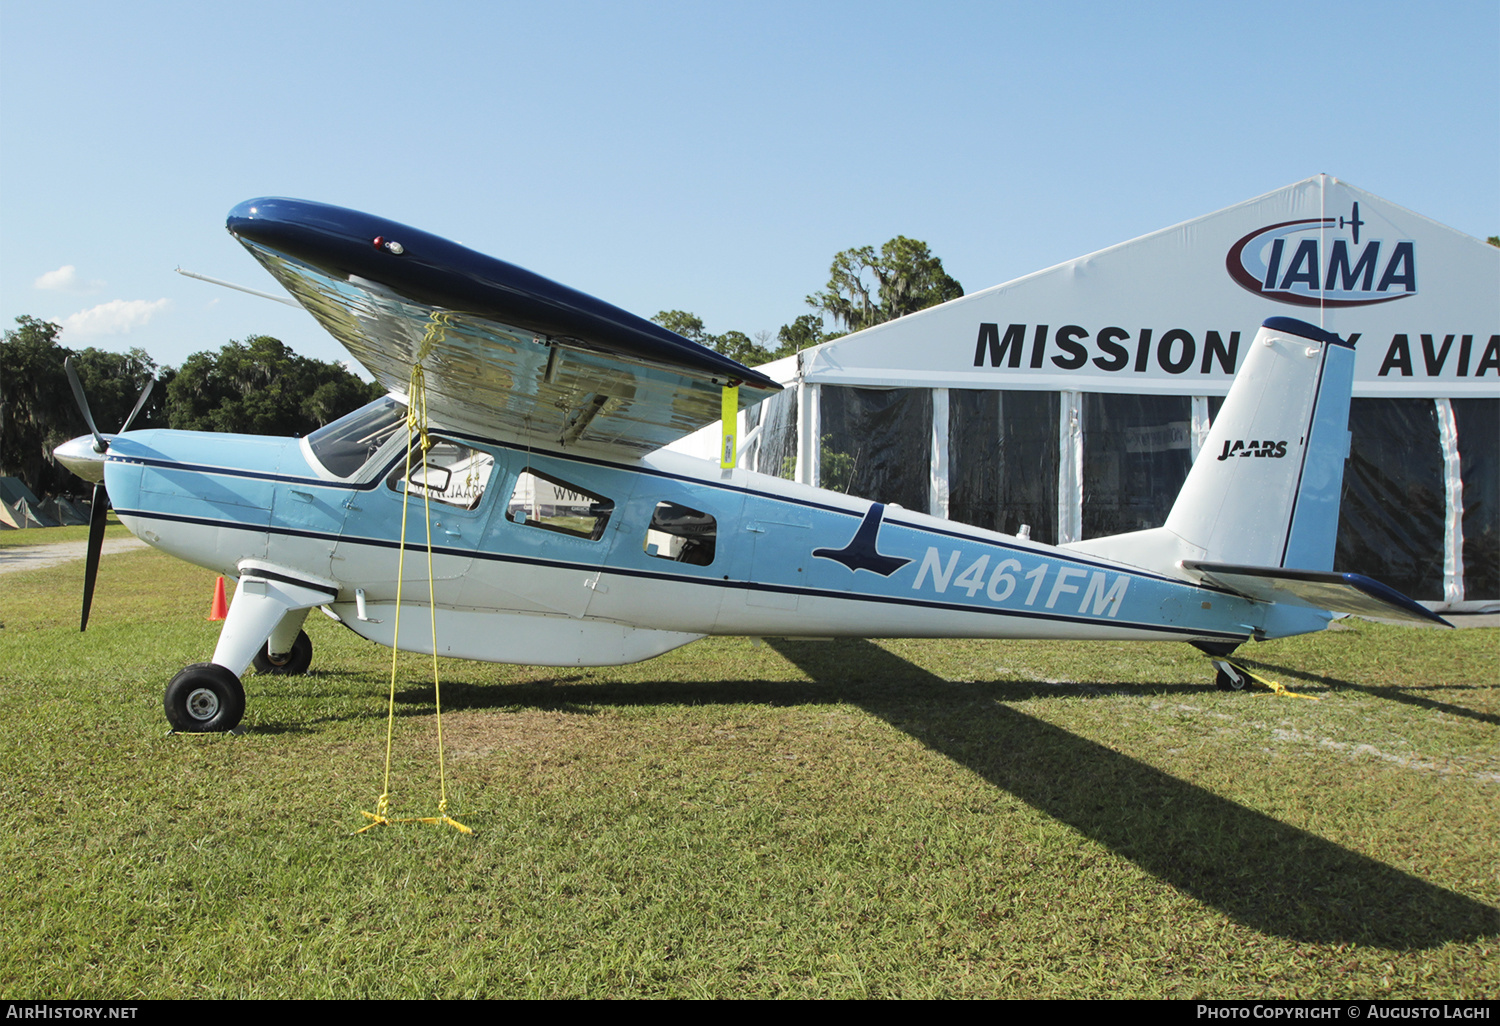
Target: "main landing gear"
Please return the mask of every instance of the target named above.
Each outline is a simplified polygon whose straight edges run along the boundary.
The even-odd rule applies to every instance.
[[[1214,660],[1212,664],[1216,667],[1215,686],[1222,691],[1244,691],[1250,684],[1250,679],[1246,673],[1226,660]]]
[[[306,673],[312,661],[313,649],[311,640],[305,632],[299,630],[290,650],[279,655],[271,655],[270,650],[270,642],[262,646],[253,659],[253,666],[257,672],[263,674],[292,676]]]
[[[164,712],[174,730],[187,733],[231,732],[239,723],[245,711],[246,697],[240,678],[226,667],[211,662],[191,665],[176,675],[168,686],[164,696]],[[254,657],[253,666],[259,674],[286,676],[304,674],[311,665],[313,651],[312,642],[305,632],[299,630],[291,649],[279,655],[270,654],[268,641]]]
[[[225,668],[213,663],[198,663],[187,667],[173,678],[164,695],[164,712],[175,731],[190,733],[221,732],[232,730],[240,721],[244,713],[246,701],[244,689],[237,675]]]
[[[241,721],[247,703],[240,677],[251,663],[260,674],[299,675],[309,670],[314,648],[302,626],[310,609],[335,599],[339,588],[331,583],[299,579],[284,568],[273,568],[246,560],[239,565],[239,582],[211,662],[194,664],[175,676],[164,694],[164,712],[176,731],[199,733],[232,731]]]
[[[1232,663],[1228,658],[1238,647],[1238,643],[1210,642],[1191,642],[1193,646],[1210,657],[1211,662],[1215,669],[1215,685],[1220,691],[1242,692],[1251,686],[1250,676],[1241,668]]]

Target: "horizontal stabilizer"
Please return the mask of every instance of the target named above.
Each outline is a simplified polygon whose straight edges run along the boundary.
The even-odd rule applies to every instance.
[[[1371,578],[1355,573],[1301,570],[1184,560],[1181,565],[1206,583],[1223,588],[1255,601],[1288,604],[1379,619],[1434,623],[1452,627],[1446,620],[1397,591]]]

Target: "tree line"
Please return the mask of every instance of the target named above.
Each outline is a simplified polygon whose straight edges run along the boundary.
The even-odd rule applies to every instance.
[[[72,357],[100,432],[116,432],[133,408],[148,379],[158,382],[132,429],[161,428],[286,436],[303,435],[384,394],[379,385],[364,382],[340,364],[301,357],[275,338],[259,334],[190,356],[180,367],[160,366],[140,347],[121,354],[89,347],[75,352],[62,345],[60,325],[24,315],[0,339],[0,476],[17,476],[38,496],[80,492],[85,486],[51,458],[54,447],[88,431],[65,374],[64,361]],[[698,316],[681,310],[660,311],[653,320],[680,335],[753,366],[963,295],[962,285],[946,273],[925,242],[898,236],[877,249],[867,246],[846,250],[834,256],[826,288],[804,298],[813,312],[800,315],[773,335],[763,330],[753,338],[735,330],[713,335]]]
[[[72,357],[98,429],[106,434],[119,430],[151,377],[157,383],[131,430],[155,427],[254,434],[303,435],[385,393],[377,384],[366,383],[339,364],[300,357],[279,340],[262,334],[230,342],[217,351],[192,354],[180,367],[160,366],[140,347],[123,354],[92,348],[74,351],[60,344],[61,326],[23,314],[0,340],[0,476],[17,476],[38,496],[81,492],[87,487],[51,458],[54,447],[89,431],[66,378],[63,361]]]
[[[775,336],[761,330],[753,339],[736,329],[716,335],[707,331],[702,318],[682,310],[659,311],[652,320],[674,332],[753,367],[843,336],[965,295],[961,284],[945,272],[940,258],[933,255],[925,242],[897,235],[877,251],[869,245],[836,253],[830,268],[830,277],[825,289],[807,296],[804,302],[816,312],[802,315],[781,327]],[[831,320],[834,330],[825,328]]]

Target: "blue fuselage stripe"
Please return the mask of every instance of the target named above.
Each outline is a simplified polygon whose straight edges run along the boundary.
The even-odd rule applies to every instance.
[[[1145,630],[1173,636],[1243,641],[1249,635],[1167,626],[1159,624],[977,606],[913,598],[852,593],[743,580],[709,579],[684,575],[512,555],[434,545],[431,552],[438,555],[582,572],[598,570],[607,575],[757,592],[927,608],[1049,622],[1099,625],[1134,630]],[[121,509],[116,514],[145,520],[233,529],[387,549],[399,549],[401,544],[394,540],[274,527],[251,526],[240,522],[162,513],[154,511]],[[408,541],[406,551],[426,552],[426,545]]]

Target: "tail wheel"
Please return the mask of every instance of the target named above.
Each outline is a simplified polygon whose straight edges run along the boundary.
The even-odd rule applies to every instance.
[[[1215,660],[1214,664],[1216,668],[1215,684],[1218,689],[1224,691],[1245,691],[1250,685],[1250,680],[1247,674],[1227,662]]]
[[[164,713],[174,729],[181,732],[197,733],[229,731],[239,724],[244,712],[246,701],[242,684],[234,673],[214,663],[199,663],[188,667],[175,676],[166,689],[164,697]]]
[[[300,675],[306,673],[311,664],[313,652],[312,643],[308,635],[304,631],[300,631],[289,652],[273,657],[269,652],[269,642],[263,646],[253,660],[253,665],[258,673],[278,675]]]

